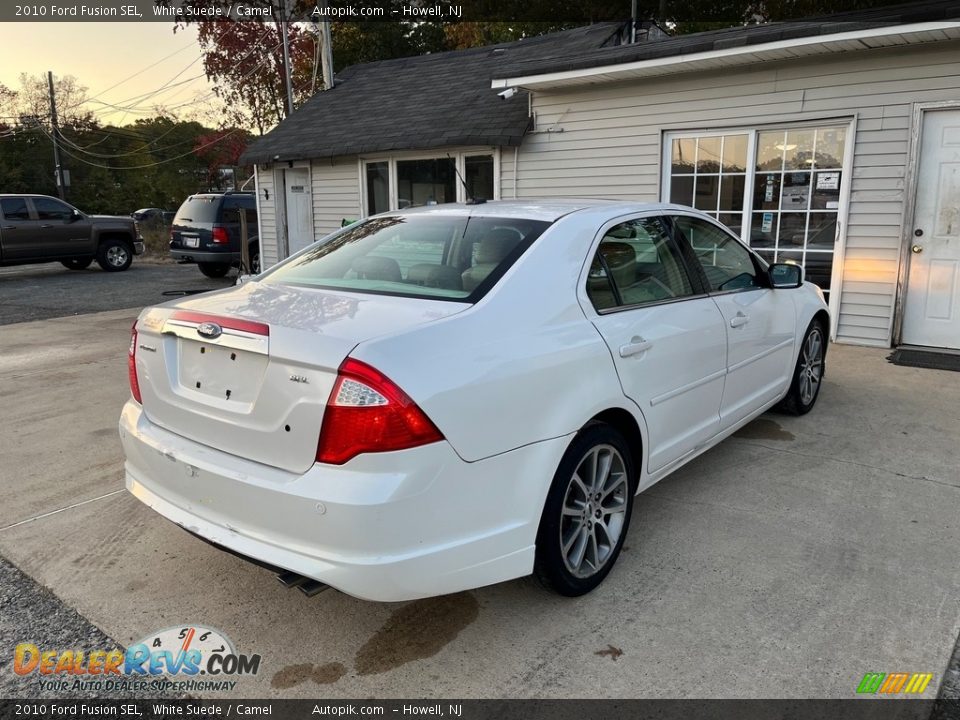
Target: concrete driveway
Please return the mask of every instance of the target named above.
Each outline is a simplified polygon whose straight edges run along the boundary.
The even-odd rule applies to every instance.
[[[329,590],[313,598],[282,588],[269,572],[213,549],[156,515],[124,492],[116,419],[128,393],[125,357],[133,311],[118,311],[0,327],[0,430],[4,459],[0,472],[0,552],[122,644],[158,629],[193,621],[224,630],[242,652],[262,654],[261,675],[241,680],[231,697],[851,697],[865,671],[934,672],[928,698],[936,694],[960,629],[960,483],[957,466],[960,426],[960,378],[954,373],[891,366],[882,350],[832,346],[820,405],[806,417],[765,416],[641,496],[622,558],[600,590],[576,600],[557,598],[524,579],[453,596],[396,605],[368,603]]]

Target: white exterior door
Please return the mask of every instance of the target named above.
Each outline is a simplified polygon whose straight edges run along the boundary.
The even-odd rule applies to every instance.
[[[911,239],[911,255],[903,324],[902,341],[907,344],[960,349],[960,110],[931,111],[924,114],[916,197],[914,226]]]
[[[284,171],[286,225],[288,245],[288,254],[293,254],[306,247],[314,241],[312,217],[312,204],[308,168],[292,168]]]

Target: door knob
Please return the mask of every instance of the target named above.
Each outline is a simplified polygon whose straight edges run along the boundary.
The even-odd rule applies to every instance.
[[[911,246],[911,250],[914,254],[918,254],[922,252],[923,250],[923,246],[915,244]]]

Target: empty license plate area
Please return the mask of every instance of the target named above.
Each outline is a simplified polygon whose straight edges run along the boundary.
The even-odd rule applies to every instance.
[[[268,361],[267,356],[217,344],[191,340],[180,337],[178,341],[178,353],[179,383],[182,388],[230,404],[237,404],[239,410],[253,403],[256,399]]]

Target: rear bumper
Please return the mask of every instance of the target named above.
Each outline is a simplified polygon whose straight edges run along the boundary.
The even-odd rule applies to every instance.
[[[532,572],[536,533],[547,489],[569,437],[541,442],[475,463],[463,462],[445,441],[400,452],[362,455],[340,467],[316,465],[300,476],[230,455],[183,438],[151,423],[137,403],[126,404],[120,419],[120,433],[126,456],[126,485],[129,491],[163,516],[202,537],[242,555],[319,580],[346,593],[369,600],[398,601],[455,592],[523,576]]]
[[[186,262],[205,263],[231,263],[240,262],[241,256],[239,252],[211,252],[199,250],[194,250],[170,249],[170,255],[174,260]]]

